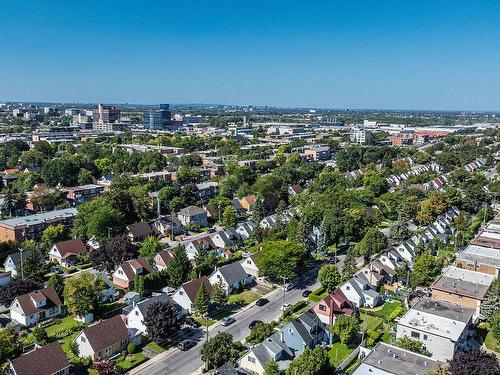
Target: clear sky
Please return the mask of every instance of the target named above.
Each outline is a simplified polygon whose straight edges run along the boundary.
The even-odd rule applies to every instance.
[[[110,1],[80,1],[76,0],[24,1],[0,0],[0,100],[137,103],[216,103],[306,107],[463,110],[500,110],[500,1],[425,0],[369,1],[342,0],[300,1],[247,0]]]

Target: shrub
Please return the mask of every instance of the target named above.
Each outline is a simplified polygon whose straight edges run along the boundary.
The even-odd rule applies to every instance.
[[[136,350],[136,345],[133,343],[129,343],[127,346],[127,353],[129,354],[133,354]]]

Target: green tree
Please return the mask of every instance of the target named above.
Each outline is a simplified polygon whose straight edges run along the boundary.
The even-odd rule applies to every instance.
[[[343,280],[346,280],[350,278],[356,271],[356,265],[355,256],[352,250],[348,250],[345,258],[343,267],[342,272],[342,276]]]
[[[499,341],[500,341],[500,309],[497,309],[493,316],[491,320],[491,330],[494,337]]]
[[[423,344],[419,341],[410,339],[409,337],[405,336],[404,336],[397,340],[396,341],[395,345],[404,349],[407,350],[427,356],[430,356],[430,354],[425,348]]]
[[[252,219],[258,226],[260,222],[264,217],[264,210],[262,198],[259,196],[257,196],[256,200],[252,208]]]
[[[331,368],[327,351],[318,345],[312,349],[306,348],[303,353],[296,357],[290,364],[290,365],[286,371],[286,375],[306,374],[309,375],[326,375],[332,373],[333,369]]]
[[[233,341],[233,337],[231,335],[224,332],[216,333],[218,334],[204,343],[200,352],[202,356],[206,359],[206,368],[218,368],[227,362],[232,360],[235,361],[239,357],[239,353]]]
[[[246,337],[245,341],[253,345],[255,345],[261,342],[271,335],[274,331],[275,324],[271,323],[267,323],[259,322],[252,328],[250,334]]]
[[[411,237],[411,233],[406,222],[402,220],[401,214],[398,218],[398,219],[390,229],[390,233],[389,235],[392,240],[398,243],[402,242],[406,240]]]
[[[93,182],[93,178],[92,174],[89,170],[85,168],[81,168],[78,173],[77,180],[78,185],[83,185],[90,184]]]
[[[208,312],[210,300],[210,296],[204,283],[202,283],[201,286],[198,291],[195,299],[194,308],[198,316],[202,317],[206,317],[206,316]]]
[[[388,244],[387,239],[384,234],[375,228],[370,228],[366,233],[361,241],[357,244],[356,244],[355,248],[359,255],[364,257],[365,261],[370,261],[371,257],[378,254],[387,248]]]
[[[220,308],[222,308],[226,306],[228,300],[228,296],[224,288],[219,284],[215,284],[212,288],[212,293],[211,298],[214,303]]]
[[[337,266],[330,264],[326,264],[321,267],[318,274],[318,280],[321,284],[329,293],[333,291],[340,283],[342,278]]]
[[[318,254],[325,255],[328,251],[329,237],[329,233],[328,226],[325,220],[323,220],[319,228],[319,233],[316,250]]]
[[[183,283],[188,280],[192,267],[191,263],[188,258],[184,247],[179,245],[174,251],[168,267],[167,272],[169,277],[170,283],[173,287],[179,287]]]
[[[47,286],[54,288],[54,289],[58,295],[58,296],[62,296],[64,292],[64,285],[65,287],[64,278],[60,275],[56,273],[50,277],[47,282]]]
[[[264,375],[281,375],[281,372],[276,361],[274,360],[270,360],[266,365],[264,371],[265,369]]]
[[[309,253],[302,244],[292,241],[267,241],[269,242],[264,242],[254,248],[252,252],[257,252],[261,248],[262,248],[257,259],[257,264],[262,275],[267,276],[271,281],[282,282],[284,277],[290,281],[296,277],[300,269],[308,259]]]
[[[64,289],[64,295],[65,303],[71,313],[77,316],[83,317],[90,313],[93,313],[98,307],[102,292],[104,289],[104,283],[102,279],[93,275],[88,272],[83,272],[78,275],[67,279]]]
[[[353,338],[359,329],[359,324],[358,320],[354,317],[345,315],[340,315],[342,316],[337,317],[333,326],[331,326],[331,332],[338,336],[342,344],[348,344]]]
[[[45,250],[49,250],[55,243],[63,241],[68,239],[68,232],[66,228],[62,223],[57,225],[50,225],[44,230],[42,234],[41,245]]]
[[[8,359],[14,356],[18,349],[18,342],[16,338],[16,335],[14,331],[11,327],[9,327],[0,330],[0,364],[5,362]]]
[[[43,281],[43,277],[47,271],[44,259],[39,250],[35,241],[29,240],[23,243],[21,247],[27,255],[23,255],[23,259],[22,266],[20,264],[20,270],[18,270],[18,275],[24,277],[22,278],[38,281]]]
[[[148,260],[152,260],[155,255],[162,249],[162,246],[161,241],[157,238],[153,236],[148,236],[145,240],[141,245],[139,249],[139,252],[141,256],[147,258]]]
[[[414,265],[413,270],[410,275],[410,283],[413,288],[415,288],[418,286],[429,286],[430,284],[435,278],[439,273],[441,269],[441,263],[438,258],[427,253],[425,253],[417,257]]]
[[[103,240],[109,236],[107,235],[114,236],[123,233],[125,228],[122,215],[108,204],[103,198],[96,198],[88,202],[81,204],[78,209],[78,212],[73,221],[72,234],[76,237],[81,238],[85,240],[94,237],[99,240]]]
[[[238,224],[238,217],[237,212],[233,205],[228,205],[224,210],[221,225],[226,228],[233,228],[237,226]]]

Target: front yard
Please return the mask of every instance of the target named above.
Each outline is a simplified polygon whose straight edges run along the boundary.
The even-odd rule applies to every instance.
[[[135,353],[133,354],[128,354],[124,357],[120,357],[116,360],[115,365],[115,369],[121,372],[125,372],[129,370],[134,367],[138,366],[139,364],[143,363],[148,359],[144,354],[140,353]]]
[[[255,301],[263,295],[260,291],[249,290],[245,290],[241,292],[236,294],[232,294],[228,296],[228,304],[236,304],[244,306],[249,304]]]

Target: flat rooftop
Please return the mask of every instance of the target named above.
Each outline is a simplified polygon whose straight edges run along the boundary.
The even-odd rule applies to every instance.
[[[455,267],[448,267],[444,273],[431,285],[431,288],[478,299],[483,299],[488,291],[490,286],[494,279],[494,276]]]
[[[26,226],[31,226],[45,223],[46,222],[61,218],[67,218],[75,216],[77,213],[77,208],[66,208],[63,209],[45,212],[26,216],[18,217],[0,221],[0,226],[7,227],[16,228]]]
[[[487,231],[488,230],[484,230],[470,243],[477,245],[487,247],[491,247],[493,248],[500,249],[500,233],[496,233]]]
[[[428,357],[390,345],[380,342],[372,350],[362,362],[360,366],[356,370],[353,375],[376,375],[383,374],[406,375],[424,375],[436,367],[438,362]],[[372,371],[377,368],[380,371]]]
[[[461,305],[454,303],[446,301],[430,299],[421,299],[412,309],[448,319],[459,321],[459,322],[468,323],[472,317],[475,311],[474,309],[462,307]]]
[[[482,246],[474,245],[470,245],[456,258],[458,259],[477,262],[483,264],[491,265],[500,268],[500,249],[491,248]]]

